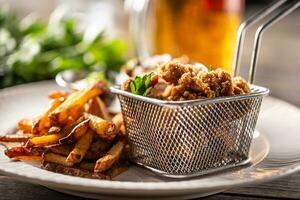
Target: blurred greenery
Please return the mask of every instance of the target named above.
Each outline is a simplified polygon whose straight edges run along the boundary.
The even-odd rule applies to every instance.
[[[94,39],[88,41],[84,40],[84,33],[77,30],[77,25],[74,19],[70,18],[62,18],[56,23],[45,23],[29,16],[19,22],[15,13],[5,7],[0,9],[0,88],[30,82],[44,80],[53,79],[58,72],[69,69],[84,69],[94,71],[100,71],[106,74],[112,71],[119,71],[125,60],[126,46],[124,42],[116,39],[107,41],[104,37],[103,33],[99,33]],[[108,77],[102,77],[104,80]]]

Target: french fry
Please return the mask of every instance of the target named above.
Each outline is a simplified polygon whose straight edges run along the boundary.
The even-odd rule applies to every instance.
[[[34,137],[29,140],[27,145],[30,146],[46,146],[58,144],[60,143],[60,139],[61,139],[67,136],[66,135],[70,134],[70,133],[78,123],[80,123],[84,118],[82,117],[77,120],[77,122],[69,124],[64,127],[60,133],[51,134],[47,135],[39,136]]]
[[[57,146],[53,146],[49,148],[49,151],[54,153],[57,154],[65,156],[68,156],[73,149],[75,147],[72,145],[55,145]]]
[[[123,149],[125,145],[125,143],[122,139],[112,146],[112,147],[107,153],[107,154],[96,161],[96,166],[95,164],[94,172],[103,172],[109,169],[112,165],[118,161],[122,153]]]
[[[49,128],[48,133],[51,134],[58,133],[62,130],[61,129],[60,127],[52,126],[53,127]]]
[[[8,135],[0,136],[0,142],[26,142],[29,138],[29,136],[24,135],[20,135],[14,134],[16,135]]]
[[[73,123],[79,118],[80,118],[85,111],[85,107],[80,105],[78,105],[74,106],[69,112],[68,115],[69,115],[66,119],[63,124],[69,124]]]
[[[25,118],[27,119],[23,119],[18,122],[18,130],[22,130],[25,133],[32,133],[32,130],[34,121],[33,119],[29,119]]]
[[[64,100],[63,98],[59,98],[57,99],[53,99],[50,103],[49,108],[34,122],[32,130],[32,133],[36,135],[40,135],[39,134],[48,132],[48,131],[51,126],[51,124],[49,116],[48,116],[50,112],[51,112],[55,109],[61,104],[62,104]]]
[[[90,120],[89,123],[90,128],[96,132],[99,137],[103,139],[110,140],[114,139],[117,133],[115,125],[113,123],[96,116],[91,114],[85,113],[85,117]]]
[[[39,136],[34,137],[30,139],[29,140],[27,145],[29,146],[40,147],[54,144],[58,144],[60,139],[64,137],[66,135],[62,133],[58,133],[60,134],[54,134]]]
[[[53,124],[66,124],[66,123],[69,119],[70,118],[74,120],[78,120],[77,119],[81,114],[82,113],[78,112],[84,105],[87,101],[103,93],[105,89],[105,85],[104,82],[97,82],[96,84],[86,89],[79,91],[75,92],[68,96],[66,100],[59,106],[53,111],[51,112],[49,116]]]
[[[68,167],[53,163],[44,162],[42,168],[44,168],[44,169],[58,173],[79,177],[89,178],[98,179],[112,179],[108,176],[103,174],[90,172],[86,170],[76,168],[72,167]]]
[[[69,93],[65,91],[53,91],[48,94],[48,98],[53,99],[63,98],[66,99],[68,97]]]
[[[89,113],[102,118],[106,120],[110,120],[110,116],[107,108],[102,100],[97,96],[98,97],[93,98],[90,103],[89,106],[88,113]]]
[[[37,150],[33,149],[28,149],[24,147],[11,147],[13,148],[6,149],[5,152],[4,152],[7,157],[12,158],[20,156],[40,156],[41,154],[42,153]]]
[[[50,152],[54,152],[53,153],[65,156],[68,156],[74,148],[74,146],[72,145],[57,145],[49,148]],[[105,155],[104,154],[103,152],[95,152],[88,150],[84,156],[84,159],[89,160],[96,160],[100,157]]]
[[[122,135],[124,136],[128,135],[126,133],[125,125],[123,124],[120,128],[119,130]]]
[[[81,162],[81,161],[89,148],[93,138],[94,133],[92,130],[88,130],[78,141],[75,146],[71,153],[68,156],[66,160],[67,162],[75,164]]]
[[[79,163],[79,168],[82,169],[93,172],[94,171],[95,163],[87,162],[83,162]]]
[[[118,129],[121,134],[122,132],[122,135],[126,135],[125,127],[122,114],[120,113],[118,114],[117,114],[112,118],[112,122],[116,125],[117,131]]]
[[[30,155],[28,156],[17,156],[12,158],[12,160],[19,161],[37,161],[42,159],[41,155],[33,156],[35,155],[30,156]]]
[[[126,166],[122,164],[123,159],[126,152],[125,143],[125,138],[117,134],[125,132],[122,115],[116,115],[112,123],[110,115],[104,103],[98,95],[106,94],[107,90],[103,82],[99,82],[89,88],[71,93],[57,91],[49,94],[49,98],[52,99],[48,108],[38,118],[21,120],[18,124],[18,132],[13,135],[0,136],[0,143],[5,145],[7,149],[4,154],[12,160],[31,161],[42,161],[44,169],[64,174],[81,177],[104,179],[109,179],[116,176],[126,170]],[[99,173],[104,171],[105,174]]]
[[[58,164],[69,167],[73,166],[73,163],[69,162],[66,161],[66,157],[64,157],[64,156],[52,153],[44,153],[43,156],[43,160],[49,162]]]
[[[60,138],[60,143],[64,143],[68,142],[77,141],[83,136],[81,135],[84,135],[87,130],[89,126],[89,119],[88,119],[86,120],[85,120],[76,125],[72,131],[65,137],[61,139]]]
[[[115,124],[117,129],[118,129],[124,124],[123,119],[123,117],[121,113],[116,114],[112,119],[112,122]]]

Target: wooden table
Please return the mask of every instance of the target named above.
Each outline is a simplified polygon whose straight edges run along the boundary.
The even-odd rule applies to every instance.
[[[287,177],[274,181],[264,184],[238,188],[232,189],[222,193],[203,198],[209,200],[216,200],[220,199],[225,200],[246,200],[279,199],[300,199],[300,171]],[[32,200],[40,199],[39,200],[70,200],[85,199],[77,197],[64,194],[54,191],[42,186],[32,184],[14,180],[8,177],[0,176],[0,200],[17,200],[21,199]]]

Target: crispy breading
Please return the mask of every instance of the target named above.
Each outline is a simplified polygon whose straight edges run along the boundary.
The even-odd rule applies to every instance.
[[[129,79],[125,81],[122,85],[121,89],[128,92],[131,92],[130,85],[133,80],[131,79]]]
[[[155,98],[170,100],[189,100],[203,98],[212,98],[224,96],[233,96],[233,95],[250,93],[251,91],[247,82],[240,77],[232,78],[231,74],[227,72],[220,68],[213,70],[208,71],[206,67],[200,64],[196,64],[192,65],[188,64],[184,64],[177,62],[172,61],[162,65],[160,68],[160,73],[161,79],[153,88],[149,96]],[[168,88],[167,92],[164,91]]]
[[[182,64],[178,62],[168,62],[161,66],[160,72],[163,79],[173,84],[177,84],[179,79],[180,79],[183,74],[189,72],[189,69]]]
[[[248,83],[242,78],[240,77],[234,77],[233,80],[234,89],[234,93],[235,95],[242,94],[246,94],[251,92],[251,90]]]

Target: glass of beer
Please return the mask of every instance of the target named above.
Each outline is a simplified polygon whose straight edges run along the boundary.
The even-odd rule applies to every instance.
[[[167,53],[175,57],[183,55],[187,55],[192,61],[196,61],[213,68],[221,67],[229,72],[233,72],[233,60],[235,49],[237,32],[241,21],[241,17],[244,9],[245,0],[131,0],[132,12],[130,18],[133,35],[133,40],[137,51],[140,57],[156,54],[162,54]]]

